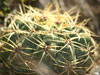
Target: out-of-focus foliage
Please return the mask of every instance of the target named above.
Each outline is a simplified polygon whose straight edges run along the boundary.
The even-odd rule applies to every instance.
[[[26,3],[24,4],[30,5],[32,2],[34,4],[35,1],[38,1],[36,0],[0,0],[0,25],[4,24],[4,18],[8,16],[9,13],[13,11],[13,10],[18,8],[19,6],[19,4]]]
[[[0,0],[0,24],[4,23],[3,22],[4,17],[8,15],[7,14],[9,11],[9,2],[12,0]]]

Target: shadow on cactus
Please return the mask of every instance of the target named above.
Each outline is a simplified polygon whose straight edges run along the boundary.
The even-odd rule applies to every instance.
[[[92,36],[95,36],[94,33],[93,33],[89,30],[85,26],[88,20],[85,20],[81,22],[77,22],[79,15],[79,11],[75,16],[71,16],[72,11],[70,12],[65,12],[62,14],[58,11],[60,11],[58,6],[56,10],[52,10],[51,12],[51,4],[49,7],[43,10],[37,9],[38,8],[33,8],[29,6],[25,6],[26,11],[22,11],[21,7],[20,9],[20,12],[18,12],[11,17],[11,23],[10,23],[7,28],[6,26],[3,32],[4,35],[0,36],[0,59],[3,64],[4,64],[4,68],[5,68],[9,71],[10,69],[13,74],[14,75],[39,75],[85,75],[87,71],[91,68],[94,62],[93,59],[93,54],[97,47],[97,45]],[[8,71],[2,70],[3,73],[7,72],[5,75],[9,73]]]

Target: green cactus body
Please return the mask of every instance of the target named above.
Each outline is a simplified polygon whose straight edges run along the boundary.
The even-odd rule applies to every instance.
[[[8,26],[4,31],[4,36],[3,34],[0,38],[0,40],[3,45],[0,45],[0,51],[1,49],[0,55],[0,59],[8,69],[14,69],[11,71],[15,74],[30,74],[34,75],[38,74],[43,75],[48,75],[45,73],[42,74],[36,71],[36,70],[40,64],[44,64],[50,69],[48,70],[52,70],[53,75],[85,75],[85,72],[89,70],[91,67],[93,63],[93,54],[97,46],[97,45],[92,37],[94,34],[90,31],[84,26],[87,21],[88,20],[84,20],[84,21],[79,23],[77,22],[78,14],[75,16],[70,16],[66,11],[64,14],[60,14],[57,12],[56,12],[58,15],[55,14],[55,12],[49,11],[49,7],[47,10],[42,10],[35,8],[30,7],[26,7],[27,11],[26,12],[22,12],[22,10],[13,15],[11,19],[11,23]],[[35,62],[34,64],[34,61],[37,61],[37,63]]]

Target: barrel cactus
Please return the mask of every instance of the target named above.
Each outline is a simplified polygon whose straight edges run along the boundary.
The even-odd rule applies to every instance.
[[[3,65],[2,72],[3,72],[8,75],[8,71],[11,71],[12,75],[58,75],[85,75],[87,71],[91,68],[93,63],[94,63],[93,58],[94,60],[94,52],[96,49],[97,45],[92,36],[94,36],[94,33],[92,32],[87,28],[85,26],[88,20],[85,20],[81,22],[78,22],[79,13],[78,13],[74,16],[70,16],[72,15],[70,11],[69,12],[65,12],[62,14],[58,11],[60,11],[58,7],[57,9],[52,11],[50,10],[51,6],[43,10],[37,9],[38,8],[33,8],[30,6],[25,6],[24,11],[20,8],[20,11],[13,14],[11,18],[10,19],[10,24],[4,27],[4,31],[3,29],[2,34],[0,37],[0,60]]]

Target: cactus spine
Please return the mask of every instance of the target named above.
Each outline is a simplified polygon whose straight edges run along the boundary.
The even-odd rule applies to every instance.
[[[4,35],[0,36],[0,40],[2,44],[0,46],[0,59],[7,69],[12,69],[12,71],[15,75],[17,74],[21,75],[23,74],[34,75],[38,74],[43,75],[47,75],[47,73],[49,73],[55,75],[85,75],[85,72],[89,70],[91,67],[93,63],[93,54],[97,46],[97,45],[93,38],[92,37],[94,34],[87,28],[85,26],[87,22],[87,20],[85,20],[81,22],[78,23],[77,21],[79,14],[78,12],[76,16],[72,16],[71,17],[70,12],[65,12],[62,14],[55,10],[56,11],[50,11],[50,7],[47,8],[49,9],[41,10],[39,9],[26,6],[26,11],[24,12],[21,10],[12,16],[10,20],[11,20],[10,24],[3,30]],[[44,72],[43,73],[40,71],[44,70],[40,68],[39,70],[38,66],[42,64],[44,65],[40,66],[46,68]]]

